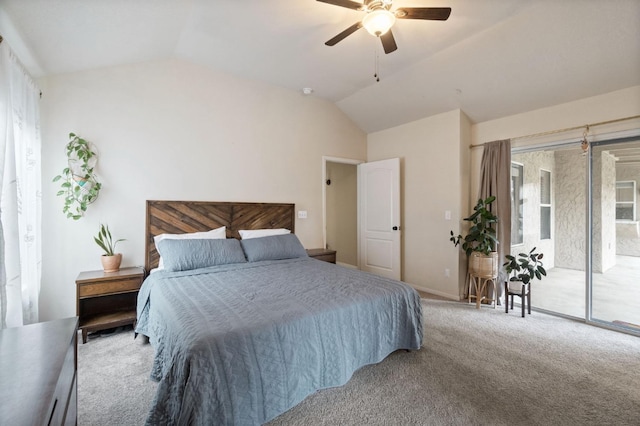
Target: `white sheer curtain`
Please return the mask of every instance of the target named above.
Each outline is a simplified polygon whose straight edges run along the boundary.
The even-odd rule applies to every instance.
[[[0,328],[16,326],[38,322],[38,303],[41,275],[41,146],[39,104],[39,89],[5,41],[0,42],[0,247]]]

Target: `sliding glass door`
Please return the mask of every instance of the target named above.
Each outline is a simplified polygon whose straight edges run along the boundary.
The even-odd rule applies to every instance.
[[[593,321],[640,332],[640,299],[636,296],[640,285],[640,231],[638,211],[640,176],[640,141],[631,139],[624,141],[609,141],[591,144],[591,211],[592,221],[591,232],[590,319]]]
[[[591,142],[589,150],[583,151],[578,141],[524,149],[514,149],[512,153],[512,218],[512,255],[527,252],[534,248],[544,254],[543,262],[548,274],[541,281],[535,280],[532,284],[532,305],[534,309],[577,318],[640,335],[640,299],[637,295],[640,284],[640,136]]]

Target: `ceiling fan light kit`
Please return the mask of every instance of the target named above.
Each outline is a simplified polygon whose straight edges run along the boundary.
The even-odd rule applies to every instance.
[[[364,12],[366,13],[362,20],[357,22],[346,29],[326,42],[325,45],[329,46],[333,46],[354,32],[363,27],[372,35],[379,37],[381,41],[386,54],[396,51],[397,47],[391,28],[397,19],[439,20],[443,21],[448,19],[452,9],[448,7],[435,7],[401,8],[391,12],[392,0],[365,0],[361,3],[349,0],[316,0],[320,2]]]
[[[364,27],[371,35],[379,37],[387,33],[394,24],[396,20],[394,14],[384,9],[378,9],[369,13],[363,18],[362,23]]]

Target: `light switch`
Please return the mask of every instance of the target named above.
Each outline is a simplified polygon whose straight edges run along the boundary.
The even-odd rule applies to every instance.
[[[445,220],[451,220],[451,211],[447,210],[446,212],[445,210]]]
[[[306,219],[307,217],[307,211],[303,210],[299,210],[301,211],[298,211],[298,218],[301,219]]]

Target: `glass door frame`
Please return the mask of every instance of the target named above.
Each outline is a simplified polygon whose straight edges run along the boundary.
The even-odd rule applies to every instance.
[[[621,144],[627,142],[635,142],[640,141],[640,129],[634,129],[634,130],[605,134],[589,142],[587,169],[586,196],[587,196],[586,227],[585,231],[587,236],[586,243],[585,276],[586,289],[585,290],[585,321],[587,324],[605,328],[630,334],[640,336],[640,331],[635,331],[627,328],[615,326],[610,322],[593,318],[593,272],[592,268],[593,264],[593,206],[594,202],[593,197],[593,154],[594,148],[603,147],[609,145]]]
[[[593,274],[592,268],[593,262],[593,193],[592,189],[593,183],[593,160],[592,153],[594,147],[598,147],[640,140],[640,128],[606,133],[587,137],[589,144],[589,148],[585,156],[585,166],[586,170],[585,189],[586,200],[585,207],[586,211],[585,220],[585,269],[584,273],[585,281],[585,310],[583,318],[532,306],[532,310],[582,322],[595,326],[634,335],[640,336],[640,332],[626,328],[616,326],[610,322],[592,318]],[[584,138],[573,138],[540,144],[517,147],[512,147],[512,153],[523,153],[575,146],[579,146]]]

